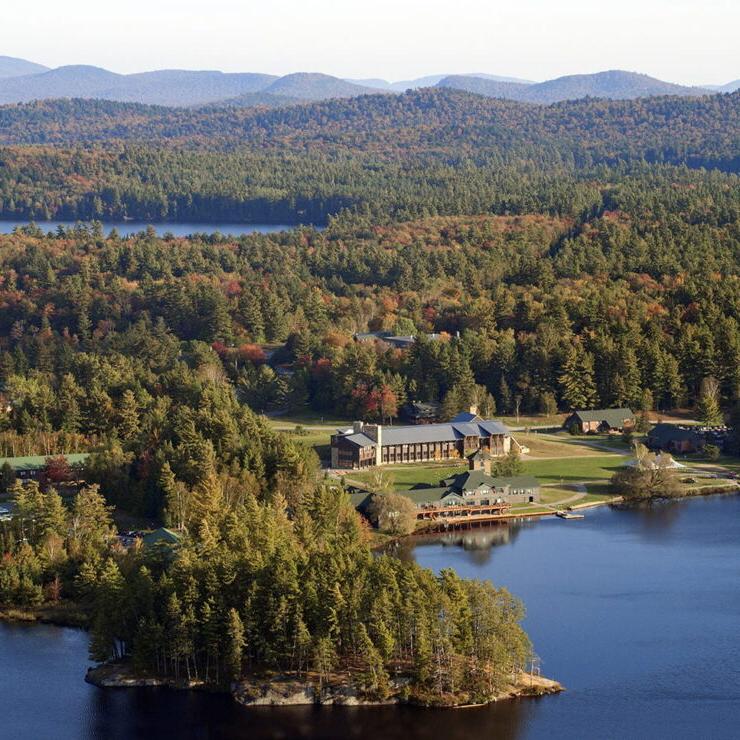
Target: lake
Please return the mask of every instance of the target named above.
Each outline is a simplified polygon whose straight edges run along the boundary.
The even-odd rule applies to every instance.
[[[194,223],[190,222],[174,223],[159,223],[149,224],[145,222],[135,221],[121,221],[119,222],[102,222],[105,235],[115,228],[121,236],[125,236],[145,231],[150,224],[158,235],[170,233],[178,237],[182,237],[197,233],[205,233],[209,234],[219,232],[225,235],[236,236],[254,233],[271,233],[298,228],[294,225],[278,224]],[[30,222],[26,220],[0,220],[0,234],[9,234],[17,227],[28,226]],[[76,222],[56,221],[36,221],[36,225],[45,232],[54,232],[58,226],[74,227]]]
[[[433,738],[437,740],[463,738],[529,739],[684,738],[730,739],[740,734],[740,496],[717,496],[669,503],[639,510],[594,509],[581,521],[544,520],[404,543],[397,553],[432,568],[454,567],[462,576],[490,579],[522,597],[527,605],[526,627],[541,659],[542,674],[561,680],[568,690],[559,696],[506,702],[480,709],[431,711],[408,708],[242,708],[227,697],[159,689],[101,690],[83,683],[87,642],[84,632],[49,626],[0,624],[0,738],[32,739],[168,737],[208,739],[235,738]]]

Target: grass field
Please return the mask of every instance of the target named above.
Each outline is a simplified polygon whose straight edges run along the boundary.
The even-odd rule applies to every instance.
[[[408,490],[419,484],[436,485],[443,479],[468,469],[465,464],[452,466],[448,464],[424,464],[418,465],[385,466],[381,469],[392,478],[396,490]],[[364,471],[360,472],[348,471],[346,477],[367,484],[373,477],[373,471]]]
[[[325,426],[333,431],[337,428],[342,428],[351,427],[353,420],[339,417],[330,414],[322,415],[316,413],[310,410],[294,412],[285,415],[273,416],[267,417],[269,423],[273,426],[284,428],[291,428],[296,425],[311,426]]]
[[[608,481],[615,470],[624,465],[625,458],[617,455],[606,456],[602,455],[588,455],[583,457],[574,457],[558,459],[529,460],[523,463],[525,474],[536,476],[541,483],[568,483],[584,481]],[[467,465],[422,464],[418,465],[402,465],[383,467],[383,471],[391,477],[396,490],[408,490],[419,484],[436,485],[442,479],[467,470]],[[348,479],[364,483],[369,483],[374,472],[366,470],[361,472],[348,471],[346,475]],[[593,484],[587,488],[594,488]]]
[[[536,433],[513,432],[513,437],[522,445],[527,446],[530,450],[527,457],[582,457],[603,455],[603,452],[586,445],[577,443],[565,436],[562,440]]]
[[[530,426],[545,427],[561,427],[567,415],[565,414],[557,414],[548,416],[542,415],[520,415],[519,419],[515,416],[505,416],[493,415],[496,419],[501,421],[511,427],[526,427]]]
[[[543,483],[573,482],[597,480],[608,480],[614,472],[625,464],[625,458],[617,455],[603,456],[596,455],[574,458],[531,460],[524,462],[524,469],[526,474],[535,476]]]

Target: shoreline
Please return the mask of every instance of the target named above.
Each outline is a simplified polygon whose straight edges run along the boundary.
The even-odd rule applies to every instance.
[[[489,699],[482,702],[472,702],[469,695],[437,697],[416,697],[408,693],[409,676],[397,676],[391,680],[391,690],[387,698],[377,699],[364,693],[349,680],[343,678],[321,683],[315,677],[286,674],[267,675],[263,677],[247,676],[231,684],[229,688],[199,680],[178,679],[153,675],[135,675],[129,660],[102,664],[88,669],[84,681],[103,689],[149,688],[160,687],[175,690],[203,691],[230,695],[235,702],[247,707],[306,706],[384,706],[407,705],[422,708],[448,708],[452,709],[482,707],[500,701],[557,694],[565,690],[560,682],[524,671]]]
[[[469,519],[444,527],[429,525],[406,535],[386,535],[387,538],[370,544],[371,551],[378,551],[394,544],[419,538],[472,529],[471,525],[478,525],[476,529],[483,528],[502,522],[509,522],[519,520],[536,520],[557,515],[557,511],[553,510],[528,513],[508,514],[495,517],[480,519]],[[564,511],[583,511],[608,506],[622,508],[654,501],[665,502],[678,501],[715,495],[727,495],[740,494],[740,484],[732,486],[714,486],[697,489],[686,495],[640,500],[629,500],[620,495],[616,495],[609,500],[581,503],[576,502],[563,508]],[[373,530],[376,534],[383,535],[378,530]]]

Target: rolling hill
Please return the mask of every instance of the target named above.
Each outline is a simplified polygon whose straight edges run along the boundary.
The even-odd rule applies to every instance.
[[[268,110],[242,107],[172,108],[92,100],[58,100],[0,107],[0,146],[49,144],[64,146],[108,142],[137,142],[148,145],[171,143],[194,144],[211,150],[238,146],[303,151],[307,147],[346,152],[354,156],[392,157],[403,151],[415,156],[442,151],[461,157],[481,156],[494,151],[509,159],[522,153],[538,151],[578,165],[648,160],[740,171],[740,93],[698,97],[655,97],[630,100],[583,99],[542,106],[489,98],[449,88],[425,88],[398,95],[377,94],[346,99],[328,100]]]
[[[740,94],[688,97],[666,96],[614,101],[593,98],[544,106],[490,98],[448,88],[426,88],[397,95],[377,94],[269,109],[231,107],[173,108],[94,100],[61,100],[0,107],[0,215],[6,218],[121,219],[326,223],[329,216],[350,209],[404,220],[425,214],[488,213],[529,213],[535,202],[545,211],[576,216],[603,199],[592,183],[603,180],[607,200],[613,177],[660,175],[677,203],[682,203],[690,179],[716,181],[724,203],[716,219],[732,218],[737,211],[737,177],[740,167]]]
[[[479,78],[481,79],[520,84],[534,84],[530,81],[511,77],[500,76],[481,73],[472,73],[464,75],[448,75],[442,74],[426,76],[414,79],[394,82],[374,78],[368,79],[348,79],[347,81],[361,86],[373,88],[377,90],[385,90],[399,92],[437,85],[442,80],[451,77]]]
[[[0,55],[0,78],[8,78],[41,73],[49,70],[43,65],[18,58]]]
[[[730,93],[734,92],[740,88],[740,78],[724,85],[718,86],[712,86],[711,89],[724,93]]]
[[[541,104],[550,104],[565,100],[573,100],[589,97],[616,99],[631,99],[661,95],[696,96],[711,94],[712,90],[678,85],[662,81],[642,74],[618,70],[612,70],[593,74],[572,75],[532,84],[521,84],[470,76],[450,76],[439,81],[437,85],[441,87],[450,87],[488,96]]]
[[[305,100],[320,100],[332,98],[342,98],[368,94],[370,92],[385,92],[381,90],[374,90],[361,85],[354,84],[333,76],[317,73],[293,73],[277,79],[262,91],[270,94]]]
[[[730,92],[740,87],[740,81],[703,88],[676,85],[637,73],[615,70],[592,74],[572,75],[537,83],[518,78],[478,73],[459,75],[433,75],[393,82],[375,78],[352,80],[319,73],[298,72],[282,76],[258,73],[229,73],[207,70],[161,70],[131,74],[118,74],[95,66],[71,65],[52,69],[14,57],[0,57],[0,105],[61,98],[82,98],[178,107],[223,106],[228,108],[261,106],[273,108],[302,102],[351,97],[379,93],[391,94],[428,87],[453,88],[485,96],[546,105],[561,101],[590,97],[620,99],[667,95],[692,96]]]
[[[299,73],[278,77],[274,75],[251,73],[226,73],[215,71],[164,70],[126,75],[121,75],[93,66],[76,65],[63,67],[34,74],[26,74],[0,79],[0,104],[26,102],[59,98],[85,98],[170,106],[195,106],[223,102],[227,105],[274,105],[289,104],[297,100],[318,100],[367,94],[374,90],[327,75]]]

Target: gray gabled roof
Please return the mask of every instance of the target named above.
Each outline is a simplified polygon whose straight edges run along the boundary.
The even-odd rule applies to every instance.
[[[375,445],[375,441],[363,433],[361,432],[359,433],[355,433],[344,436],[343,438],[351,443],[363,448]]]
[[[634,419],[634,414],[630,408],[618,408],[614,409],[578,410],[573,413],[583,422],[605,422],[612,427],[621,427],[626,419]]]
[[[490,420],[474,423],[444,423],[424,425],[416,425],[396,427],[382,427],[382,443],[386,445],[409,444],[441,442],[447,441],[452,442],[459,440],[466,436],[486,437],[495,434],[508,434],[508,428],[500,422]]]
[[[456,415],[451,421],[452,423],[471,422],[475,421],[480,419],[479,415],[468,411],[469,412],[461,412]]]
[[[507,486],[515,489],[522,488],[535,488],[539,487],[539,481],[535,478],[531,476],[501,477],[494,477],[487,474],[481,470],[467,471],[442,481],[447,485],[450,490],[465,491],[470,491],[478,489],[482,485],[487,485],[493,489],[505,489]]]
[[[666,444],[672,441],[680,441],[687,440],[695,443],[701,440],[701,435],[695,431],[675,424],[663,423],[659,423],[648,432],[648,438],[649,438],[661,444]]]

